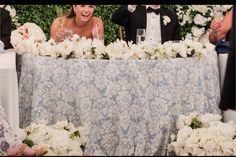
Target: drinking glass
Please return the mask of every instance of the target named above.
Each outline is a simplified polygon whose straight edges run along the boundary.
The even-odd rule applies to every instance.
[[[99,28],[97,24],[95,24],[94,28],[92,30],[92,36],[94,40],[95,38],[104,42],[104,35],[100,33],[99,34],[99,30],[98,32]]]
[[[144,41],[145,41],[145,29],[143,29],[139,28],[138,30],[137,28],[136,37],[136,43],[139,44]]]
[[[69,28],[64,28],[63,39],[65,40],[66,39],[70,39],[73,35],[73,30]]]
[[[219,21],[223,20],[224,16],[221,11],[214,11],[214,19],[215,19]]]
[[[63,27],[64,23],[63,19],[64,13],[62,8],[58,7],[56,9],[57,18],[58,16],[59,18],[60,27]]]

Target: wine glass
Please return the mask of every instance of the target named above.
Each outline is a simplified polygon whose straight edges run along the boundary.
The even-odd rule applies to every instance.
[[[63,9],[61,7],[57,7],[56,10],[57,17],[59,18],[60,27],[63,27],[64,23],[63,17],[64,15]]]
[[[216,25],[217,22],[217,26],[218,24],[217,28],[214,28],[213,31],[215,34],[219,32],[220,30],[221,21],[222,21],[224,16],[223,15],[221,11],[217,10],[215,12],[214,10],[214,14],[213,18],[215,19],[213,19],[215,23],[215,25]],[[216,26],[214,26],[215,27],[216,27]]]
[[[73,35],[74,34],[72,29],[68,28],[64,28],[66,27],[62,28],[64,29],[63,37],[64,41],[66,39],[70,39]]]
[[[223,20],[224,16],[221,11],[217,10],[218,11],[214,11],[214,20],[215,18],[218,22],[219,21]]]
[[[145,41],[145,29],[139,28],[138,28],[136,32],[136,43],[139,44],[144,41]]]
[[[104,42],[104,38],[103,34],[99,33],[99,28],[97,24],[96,23],[93,29],[92,30],[92,35],[94,40],[95,38]]]

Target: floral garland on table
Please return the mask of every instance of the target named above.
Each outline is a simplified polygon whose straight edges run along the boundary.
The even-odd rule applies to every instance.
[[[44,148],[48,150],[47,154],[44,155],[49,156],[53,156],[62,155],[66,156],[71,155],[75,155],[82,156],[85,148],[86,140],[87,135],[84,127],[75,127],[73,124],[66,121],[58,121],[56,124],[52,125],[47,125],[47,122],[43,121],[39,124],[33,123],[24,129],[20,129],[16,131],[21,140],[29,146],[33,148]]]
[[[201,43],[209,42],[208,37],[211,30],[210,28],[210,24],[212,20],[212,19],[221,17],[221,20],[226,13],[232,6],[233,5],[176,5],[176,12],[178,16],[181,26],[187,28],[192,28],[189,30],[187,30],[187,35],[186,33],[185,39],[190,39],[196,41],[203,42]]]
[[[180,57],[188,57],[193,56],[201,58],[205,56],[214,52],[214,45],[207,43],[202,43],[186,39],[187,40],[179,41],[178,43],[170,41],[160,44],[156,46],[151,45],[147,42],[143,42],[140,44],[134,44],[131,42],[127,43],[122,40],[118,40],[106,46],[104,45],[103,41],[95,39],[94,40],[81,37],[76,34],[73,35],[71,39],[67,39],[62,42],[57,43],[52,39],[46,41],[45,35],[41,29],[36,24],[32,23],[26,23],[20,27],[16,30],[12,32],[11,37],[11,42],[16,52],[20,54],[29,53],[36,55],[45,56],[49,56],[57,58],[60,57],[68,59],[68,58],[89,59],[135,59],[164,59]]]
[[[205,155],[210,156],[222,156],[226,155],[235,156],[236,154],[236,124],[234,124],[232,120],[227,123],[221,122],[222,116],[208,113],[204,115],[201,115],[195,112],[192,112],[188,116],[180,115],[177,121],[177,127],[178,131],[177,136],[174,134],[171,135],[172,142],[168,146],[168,153],[180,156],[185,155],[183,156],[189,155],[194,156],[198,155],[205,156]]]

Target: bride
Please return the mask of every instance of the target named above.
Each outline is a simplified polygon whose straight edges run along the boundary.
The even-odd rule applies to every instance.
[[[60,42],[64,40],[65,39],[64,34],[65,36],[66,31],[70,30],[71,34],[77,34],[81,37],[91,38],[92,39],[96,38],[100,40],[103,40],[104,34],[104,27],[103,22],[100,18],[93,15],[95,7],[94,5],[72,5],[68,14],[68,15],[56,18],[53,22],[51,26],[51,38],[55,40],[56,42]]]

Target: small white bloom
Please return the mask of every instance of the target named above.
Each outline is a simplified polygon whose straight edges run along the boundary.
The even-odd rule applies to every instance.
[[[164,25],[167,25],[170,21],[171,23],[171,20],[168,16],[164,15],[166,16],[163,16],[163,21]]]
[[[207,24],[208,20],[208,18],[206,18],[199,14],[196,14],[195,18],[194,16],[194,23],[201,26],[205,26]]]

